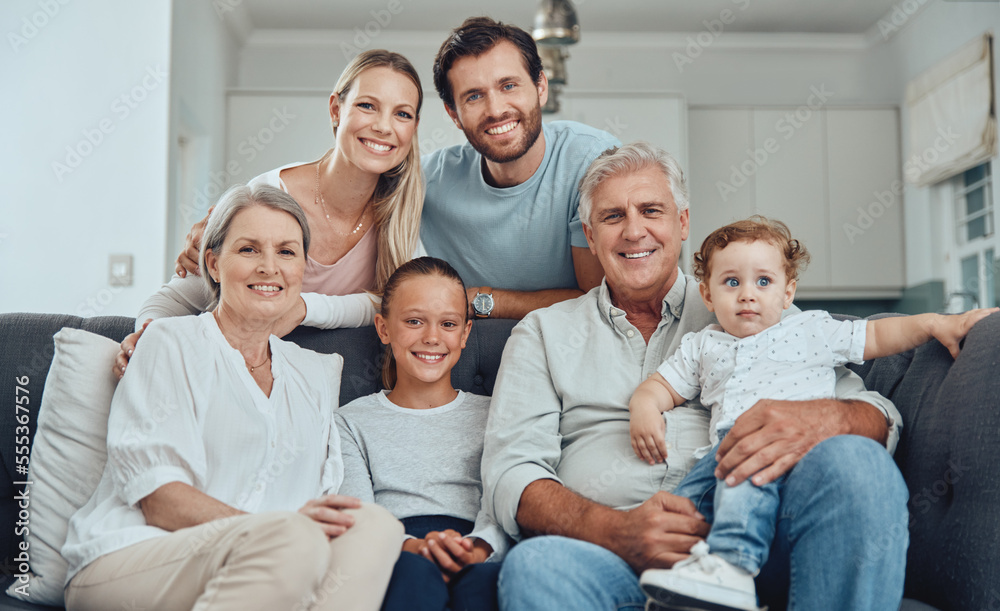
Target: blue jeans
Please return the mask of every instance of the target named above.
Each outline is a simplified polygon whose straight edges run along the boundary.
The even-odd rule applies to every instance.
[[[699,460],[675,489],[674,494],[690,499],[712,526],[710,533],[706,540],[711,552],[755,576],[766,562],[775,533],[782,491],[787,474],[763,486],[756,486],[747,480],[736,486],[730,487],[715,477],[717,444],[708,454]]]
[[[883,611],[898,608],[902,597],[908,532],[906,503],[908,494],[901,475],[885,449],[874,441],[856,436],[838,436],[819,443],[788,473],[780,500],[775,535],[767,561],[756,580],[760,602],[773,610]],[[637,575],[617,555],[591,544],[560,537],[542,536],[519,543],[508,554],[499,578],[500,609],[523,611],[563,608],[582,609],[641,609],[646,598],[639,589]]]

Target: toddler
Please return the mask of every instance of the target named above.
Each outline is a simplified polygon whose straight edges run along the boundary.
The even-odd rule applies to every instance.
[[[706,308],[715,314],[719,324],[685,336],[678,348],[634,393],[629,404],[631,442],[636,455],[652,464],[666,458],[663,412],[701,394],[701,402],[711,409],[710,446],[694,453],[700,459],[674,492],[680,496],[711,502],[712,528],[706,542],[695,544],[691,557],[670,568],[644,571],[640,583],[649,596],[691,609],[758,609],[753,578],[766,561],[773,538],[784,476],[758,487],[747,481],[733,487],[715,479],[717,447],[739,416],[762,399],[807,400],[834,397],[835,367],[910,350],[935,337],[957,357],[959,342],[976,322],[998,309],[971,311],[957,317],[931,314],[866,321],[836,321],[823,311],[808,311],[781,317],[792,304],[799,272],[809,256],[783,223],[757,216],[720,228],[707,237],[695,258],[695,273]]]

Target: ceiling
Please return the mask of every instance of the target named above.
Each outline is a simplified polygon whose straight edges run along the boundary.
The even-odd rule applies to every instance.
[[[587,32],[697,32],[708,28],[707,22],[718,21],[721,17],[732,22],[723,26],[727,32],[777,32],[863,34],[894,8],[895,0],[574,0],[584,37]],[[538,2],[534,0],[508,0],[488,2],[483,0],[358,0],[327,2],[320,0],[242,0],[253,29],[345,29],[364,28],[368,23],[381,18],[380,26],[393,29],[442,32],[457,26],[464,17],[483,14],[530,29]],[[722,15],[727,8],[733,15]]]

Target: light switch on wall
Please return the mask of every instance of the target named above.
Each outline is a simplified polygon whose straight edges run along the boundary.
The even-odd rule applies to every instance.
[[[132,285],[132,277],[133,259],[132,255],[126,254],[111,254],[109,257],[109,285],[124,287]]]

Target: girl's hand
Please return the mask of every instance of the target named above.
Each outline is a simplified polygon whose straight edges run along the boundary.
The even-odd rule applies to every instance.
[[[423,553],[426,548],[426,542],[424,539],[414,538],[407,538],[402,545],[402,551],[420,555],[424,555]]]
[[[347,509],[356,509],[361,507],[361,501],[356,498],[334,494],[330,494],[309,501],[298,511],[319,523],[327,536],[331,539],[343,534],[354,524],[354,517],[340,510]]]
[[[436,564],[441,569],[443,578],[446,583],[465,566],[482,562],[486,560],[492,552],[491,546],[478,538],[464,538],[454,530],[449,529],[443,532],[430,532],[425,536],[426,547],[422,552],[424,556]]]

